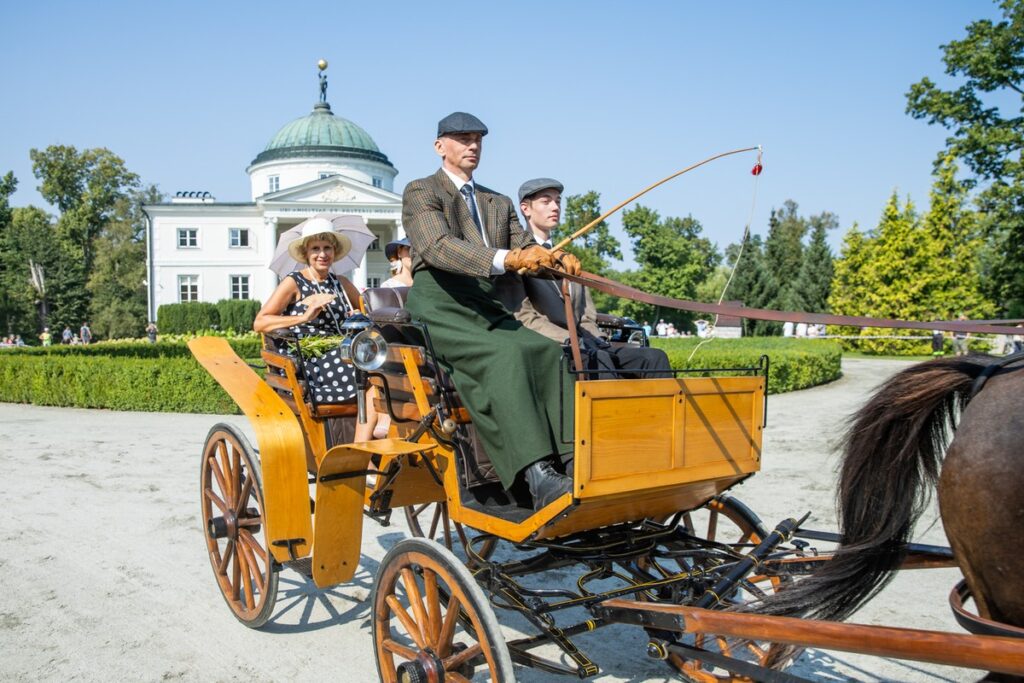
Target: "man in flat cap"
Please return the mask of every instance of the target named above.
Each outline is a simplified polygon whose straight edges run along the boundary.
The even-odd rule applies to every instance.
[[[569,283],[570,297],[573,306],[574,322],[579,336],[581,349],[587,353],[587,367],[596,373],[598,379],[612,379],[625,376],[638,377],[670,377],[671,367],[666,353],[659,349],[627,345],[614,346],[604,338],[597,324],[597,313],[590,291],[577,283]],[[566,343],[569,334],[564,300],[560,281],[522,278],[522,290],[506,299],[518,319],[527,327],[561,344]],[[536,178],[522,183],[518,195],[521,209],[529,230],[539,244],[551,248],[551,231],[559,224],[563,186],[559,181],[549,178]]]
[[[403,223],[412,244],[414,282],[406,306],[415,318],[427,323],[434,348],[452,379],[505,489],[523,476],[532,494],[534,509],[540,509],[571,490],[572,481],[551,466],[573,447],[563,442],[572,440],[572,382],[568,374],[560,377],[561,346],[522,326],[501,302],[496,277],[508,273],[540,274],[544,268],[558,267],[577,274],[580,262],[570,255],[543,249],[520,225],[511,199],[475,183],[473,175],[479,163],[486,126],[472,114],[456,112],[439,121],[434,147],[442,162],[436,174],[408,183],[403,195]]]

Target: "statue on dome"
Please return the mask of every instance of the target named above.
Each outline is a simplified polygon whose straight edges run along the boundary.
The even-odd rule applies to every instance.
[[[325,71],[328,65],[326,60],[321,59],[318,63],[318,67],[320,71],[319,75],[320,95],[320,103],[326,103],[327,79]]]

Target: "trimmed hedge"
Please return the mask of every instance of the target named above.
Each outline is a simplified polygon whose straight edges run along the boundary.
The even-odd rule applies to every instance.
[[[144,411],[211,413],[239,413],[235,403],[192,357],[143,357],[60,354],[4,354],[0,355],[0,401],[30,403],[38,405]]]
[[[237,333],[243,333],[252,332],[254,320],[261,306],[260,301],[250,300],[237,300],[225,299],[217,302],[216,306],[220,321],[220,329]]]
[[[159,307],[157,314],[157,327],[162,333],[183,334],[212,329],[218,329],[220,324],[220,317],[216,304],[205,302],[184,302],[186,303],[164,304]]]
[[[0,401],[42,405],[125,410],[209,413],[238,413],[237,406],[192,357],[183,341],[152,343],[144,342],[108,342],[82,346],[65,346],[7,349],[0,351]],[[652,344],[666,351],[674,368],[719,368],[756,366],[762,354],[770,356],[769,393],[776,393],[809,387],[837,379],[840,374],[841,349],[835,342],[764,338],[730,340],[716,339],[702,346],[688,365],[687,358],[697,343],[697,339],[676,339],[662,340],[655,338]],[[241,358],[259,358],[260,338],[253,336],[227,339]]]
[[[752,337],[737,339],[714,339],[702,345],[689,362],[688,357],[701,340],[696,338],[661,339],[654,337],[651,341],[652,346],[665,350],[674,369],[726,368],[757,366],[762,355],[768,355],[770,363],[768,392],[774,394],[807,388],[832,381],[840,377],[842,350],[838,343],[822,340],[804,340],[774,337]]]

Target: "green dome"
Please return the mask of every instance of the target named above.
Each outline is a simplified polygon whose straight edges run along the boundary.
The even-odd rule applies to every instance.
[[[311,114],[294,120],[282,127],[273,137],[262,152],[254,159],[253,164],[276,160],[315,157],[340,157],[376,161],[388,165],[392,165],[367,132],[351,121],[334,115],[326,102],[320,102],[315,105]]]

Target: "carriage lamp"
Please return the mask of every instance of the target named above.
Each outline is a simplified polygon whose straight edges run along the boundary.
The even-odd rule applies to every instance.
[[[345,337],[340,346],[339,353],[343,361],[352,363],[355,368],[357,407],[357,419],[360,424],[366,424],[366,392],[368,388],[368,372],[378,369],[384,364],[387,354],[387,344],[382,334],[372,327],[372,321],[364,315],[356,314],[348,318],[341,326]]]

